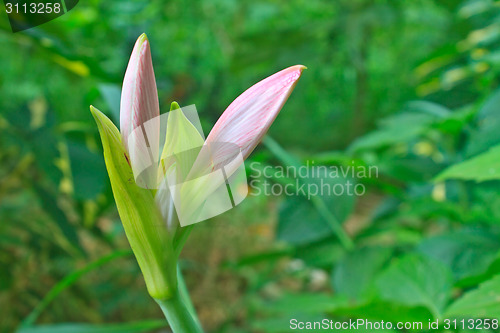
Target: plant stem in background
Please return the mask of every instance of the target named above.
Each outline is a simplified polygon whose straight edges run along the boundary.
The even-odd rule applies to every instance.
[[[316,196],[312,196],[311,201],[318,213],[325,219],[335,235],[338,237],[339,241],[345,249],[349,250],[354,247],[354,243],[342,226],[342,223],[338,219],[328,208],[323,200]],[[297,169],[304,165],[301,162],[285,150],[270,136],[266,136],[263,141],[264,145],[279,159],[284,166],[291,166]],[[301,178],[302,183],[307,179]]]
[[[177,271],[178,289],[183,301],[185,304],[187,308],[197,325],[201,327],[201,324],[197,315],[196,311],[192,302],[185,282],[183,276],[180,266],[178,264]]]
[[[66,276],[60,281],[52,287],[52,288],[44,297],[31,313],[24,319],[20,326],[22,328],[28,328],[34,325],[35,322],[41,314],[51,303],[62,292],[71,286],[86,274],[116,259],[133,255],[131,250],[117,250],[90,263],[82,268],[72,272]]]

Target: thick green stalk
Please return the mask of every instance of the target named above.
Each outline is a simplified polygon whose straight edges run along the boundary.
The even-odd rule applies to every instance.
[[[173,294],[171,298],[163,300],[155,299],[161,308],[171,328],[173,333],[203,333],[202,329],[197,322],[193,319],[178,290],[176,290]]]
[[[136,184],[128,153],[123,144],[121,134],[111,120],[98,110],[91,106],[91,111],[97,123],[103,147],[104,157],[118,211],[128,240],[143,274],[149,294],[156,299],[166,299],[172,297],[173,289],[176,289],[176,258],[171,240],[173,236],[165,226],[161,212],[157,209],[154,196],[150,190],[140,187]]]

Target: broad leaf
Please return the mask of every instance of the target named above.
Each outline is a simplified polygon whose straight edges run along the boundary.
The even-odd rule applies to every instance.
[[[128,239],[144,276],[148,290],[152,297],[162,299],[170,296],[171,288],[176,284],[176,271],[171,238],[164,223],[160,212],[156,207],[155,201],[151,191],[140,187],[135,183],[132,169],[118,130],[114,125],[105,115],[91,106],[91,111],[97,123],[101,137],[104,153],[104,157],[118,211]]]
[[[280,208],[279,215],[279,221],[277,233],[278,238],[294,244],[304,244],[319,240],[332,235],[338,233],[337,229],[340,223],[344,222],[351,212],[354,206],[354,195],[348,195],[346,190],[350,187],[351,191],[354,184],[353,179],[348,179],[341,177],[329,177],[328,172],[321,168],[310,168],[309,171],[315,173],[316,177],[310,177],[297,179],[298,186],[288,186],[284,188],[292,191],[292,195],[284,202]]]
[[[440,316],[451,295],[452,280],[449,270],[442,264],[434,260],[418,255],[411,254],[401,258],[396,261],[379,276],[375,283],[377,287],[379,296],[383,300],[388,301],[409,306],[426,306],[435,318]]]
[[[428,238],[421,242],[418,247],[418,251],[441,262],[450,268],[455,278],[459,280],[484,273],[497,257],[497,253],[500,249],[500,244],[498,241],[498,236],[486,230],[476,229],[465,229],[459,231]]]
[[[435,181],[442,181],[452,179],[472,180],[480,182],[490,180],[496,180],[500,179],[500,145],[497,145],[486,152],[454,165],[446,169],[435,178]]]
[[[381,121],[378,129],[357,139],[348,149],[355,151],[367,149],[376,149],[400,143],[406,143],[422,134],[426,130],[434,123],[439,120],[446,119],[451,113],[449,110],[439,105],[428,102],[420,101],[414,101],[405,105],[404,111],[398,114],[386,118]]]
[[[95,153],[91,152],[86,146],[71,142],[68,142],[68,153],[69,157],[75,198],[83,200],[88,199],[93,199],[103,191],[105,183],[106,177],[103,158]]]
[[[466,293],[456,301],[450,305],[445,314],[445,317],[450,318],[456,317],[459,318],[493,318],[500,319],[500,275],[497,276],[482,284],[476,289]]]
[[[499,144],[500,142],[500,136],[497,129],[500,127],[500,112],[498,112],[498,107],[500,104],[500,88],[493,93],[490,95],[477,114],[476,120],[478,124],[476,129],[471,134],[466,148],[467,156],[472,156],[484,152],[488,149]]]
[[[332,275],[332,281],[333,287],[336,293],[341,295],[345,295],[352,299],[358,299],[365,295],[372,284],[374,276],[381,270],[383,266],[389,259],[392,253],[389,248],[373,247],[364,247],[348,254],[336,265]]]
[[[277,300],[270,302],[259,303],[259,309],[269,313],[281,313],[283,314],[296,312],[305,313],[326,313],[332,311],[338,307],[344,305],[346,301],[330,294],[322,293],[297,293],[293,294],[289,293],[284,295]]]
[[[433,315],[426,307],[420,306],[413,306],[403,305],[398,302],[392,302],[372,300],[365,303],[359,304],[354,303],[348,306],[336,308],[332,313],[336,316],[365,319],[376,321],[381,320],[395,322],[427,322]]]

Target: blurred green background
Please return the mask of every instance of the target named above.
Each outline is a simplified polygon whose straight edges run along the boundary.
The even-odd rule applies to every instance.
[[[300,63],[308,67],[270,131],[267,141],[254,152],[249,161],[272,166],[302,165],[312,161],[327,166],[377,166],[378,177],[353,180],[367,187],[364,196],[317,196],[313,198],[251,195],[236,209],[196,226],[181,256],[180,266],[204,327],[209,332],[290,332],[289,319],[309,320],[358,318],[412,322],[451,318],[500,318],[500,92],[497,88],[500,71],[500,2],[485,0],[402,0],[146,1],[90,0],[81,2],[69,13],[39,27],[12,34],[4,9],[0,15],[0,332],[168,332],[160,310],[148,296],[138,267],[130,252],[113,200],[96,127],[88,108],[94,104],[118,124],[121,82],[136,37],[146,31],[151,44],[161,108],[165,111],[172,101],[197,106],[206,134],[229,103],[254,83],[286,67]],[[340,242],[334,225],[342,222],[345,240]],[[259,180],[249,169],[249,179]]]

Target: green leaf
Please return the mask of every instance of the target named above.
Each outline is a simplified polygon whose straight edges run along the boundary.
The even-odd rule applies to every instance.
[[[427,322],[433,315],[426,307],[420,306],[412,306],[404,305],[398,302],[390,302],[384,301],[372,300],[359,304],[355,303],[344,307],[339,307],[332,312],[333,315],[339,316],[372,320],[381,320],[395,322]]]
[[[369,133],[355,140],[349,148],[352,151],[356,151],[370,149],[375,149],[399,143],[406,143],[422,134],[434,121],[436,116],[432,114],[412,111],[410,112],[407,111],[384,119],[381,122],[379,129]]]
[[[500,145],[497,145],[486,152],[454,165],[446,169],[435,178],[436,182],[452,179],[473,180],[478,182],[490,180],[496,180],[500,179]]]
[[[141,321],[129,323],[109,324],[102,324],[98,325],[88,324],[74,324],[74,323],[50,325],[42,325],[18,330],[17,333],[69,333],[67,332],[76,333],[132,333],[149,332],[168,326],[167,322],[164,320],[144,320],[146,321]]]
[[[99,91],[104,99],[108,105],[112,117],[115,121],[119,121],[120,117],[120,110],[121,88],[119,85],[107,83],[102,83],[98,85]]]
[[[59,206],[57,199],[51,190],[47,189],[41,185],[34,183],[32,188],[39,198],[44,211],[52,218],[64,236],[66,241],[64,245],[71,250],[72,254],[83,255],[84,251],[77,234],[75,226],[71,224],[63,210]]]
[[[332,275],[332,282],[335,292],[340,295],[345,295],[352,299],[358,299],[365,295],[373,282],[374,276],[381,270],[383,266],[389,259],[392,253],[391,249],[378,247],[367,247],[358,249],[353,252],[349,253],[336,265]]]
[[[273,333],[288,333],[296,331],[303,332],[301,331],[310,332],[328,332],[339,331],[334,328],[330,330],[330,327],[335,327],[335,323],[339,323],[338,326],[345,322],[349,323],[349,320],[341,321],[343,320],[333,320],[333,323],[330,323],[331,318],[316,316],[295,316],[293,317],[284,317],[260,319],[252,321],[251,327],[258,332]],[[340,331],[347,333],[373,333],[374,330],[363,326],[355,329],[347,328]],[[376,333],[384,333],[399,332],[395,330],[381,329],[377,329]],[[320,326],[322,322],[325,326]]]
[[[310,203],[304,199],[299,197],[289,197],[280,206],[278,218],[279,219],[276,236],[279,240],[283,240],[289,243],[297,245],[301,245],[310,243],[332,235],[332,231],[327,222],[323,220],[317,211],[315,211]]]
[[[496,258],[500,247],[497,235],[492,233],[488,230],[475,229],[466,229],[437,236],[426,239],[420,243],[417,249],[420,252],[443,263],[450,269],[457,280],[463,279],[484,273]]]
[[[300,322],[320,322],[325,318],[321,315],[315,315],[313,316],[309,314],[305,315],[301,315],[293,314],[293,317],[289,315],[281,316],[276,317],[276,316],[265,318],[258,318],[251,321],[250,326],[252,328],[252,332],[277,333],[288,333],[292,331],[290,327],[292,319],[295,319]],[[304,329],[304,331],[308,332],[315,331],[310,329],[308,330]]]
[[[52,288],[44,297],[32,312],[23,321],[21,325],[22,327],[26,328],[32,325],[47,306],[64,290],[71,286],[83,276],[88,273],[102,266],[115,259],[131,255],[130,250],[125,251],[116,251],[97,260],[92,262],[84,267],[71,273],[52,287]]]
[[[280,313],[284,314],[291,313],[326,313],[332,311],[340,305],[344,305],[346,301],[332,295],[324,293],[288,293],[281,297],[276,301],[259,303],[259,309],[268,313]]]
[[[328,270],[330,270],[333,264],[339,261],[344,255],[346,251],[342,245],[337,242],[333,242],[331,238],[326,238],[325,240],[318,242],[311,243],[304,246],[294,247],[295,249],[294,257],[305,262],[308,266],[315,267],[319,267]]]
[[[500,142],[500,136],[498,133],[498,129],[500,126],[500,114],[498,111],[498,106],[500,103],[500,88],[490,95],[477,114],[476,120],[478,124],[476,129],[471,134],[466,148],[467,156],[472,156],[484,152],[489,148],[499,144]]]
[[[346,189],[350,183],[351,191],[355,184],[351,179],[345,178],[339,174],[334,176],[330,175],[326,166],[315,168],[315,176],[301,177],[298,171],[303,167],[311,168],[308,166],[303,166],[296,158],[281,147],[271,137],[265,137],[264,144],[287,168],[291,167],[297,171],[297,175],[289,177],[276,177],[279,181],[284,181],[280,178],[287,178],[287,182],[291,180],[291,185],[301,198],[291,197],[297,203],[289,202],[291,209],[280,209],[280,222],[278,226],[278,238],[297,244],[303,244],[326,237],[330,234],[335,234],[343,246],[347,249],[353,248],[353,242],[342,227],[342,223],[354,209],[354,195],[348,195]],[[346,192],[335,196],[333,189],[339,186]],[[309,186],[320,189],[319,193],[313,194],[308,190]],[[325,224],[329,227],[329,231],[325,228]],[[306,189],[300,192],[301,187]],[[306,234],[300,235],[300,231]],[[296,207],[295,212],[292,207]]]
[[[490,280],[483,283],[476,289],[469,291],[449,306],[445,313],[445,317],[450,318],[493,318],[500,319],[500,274]]]
[[[442,264],[432,259],[419,255],[411,254],[396,260],[393,264],[383,271],[375,282],[379,296],[382,300],[413,307],[418,306],[426,306],[435,318],[439,317],[448,301],[451,295],[452,281],[450,271]]]
[[[334,313],[339,308],[343,308],[348,307],[348,302],[346,299],[329,294],[321,293],[287,293],[277,300],[270,302],[265,302],[260,300],[254,305],[259,313],[259,319],[252,322],[252,327],[263,332],[290,332],[293,328],[291,320],[295,319],[305,324],[307,322],[321,322],[325,319],[329,322],[330,318],[329,314]],[[268,318],[262,320],[263,316]],[[359,331],[364,332],[361,328]]]
[[[494,259],[487,268],[487,269],[480,273],[476,275],[469,276],[460,280],[458,283],[454,284],[458,287],[466,288],[467,287],[476,286],[481,283],[492,278],[500,273],[500,252],[497,252]]]
[[[94,199],[97,195],[103,191],[106,177],[105,173],[104,162],[102,158],[89,150],[83,145],[70,142],[68,145],[68,151],[71,169],[72,178],[74,190],[74,197],[81,200],[90,199]]]
[[[153,298],[162,299],[170,297],[172,290],[176,285],[176,261],[173,250],[172,239],[154,200],[153,194],[150,190],[139,187],[135,182],[133,172],[119,132],[112,122],[100,111],[91,106],[91,111],[97,123],[101,137],[104,153],[104,157],[118,211],[128,239],[143,274],[150,294]]]
[[[449,117],[453,117],[453,112],[449,109],[439,104],[423,100],[416,100],[408,102],[404,107],[404,110],[411,112],[419,113],[429,115],[434,117],[437,119],[445,119]]]
[[[306,193],[306,197],[300,194],[289,197],[282,204],[279,211],[279,222],[277,232],[277,238],[296,245],[300,245],[309,243],[320,240],[333,235],[337,232],[338,223],[344,222],[353,210],[354,206],[354,195],[348,195],[346,190],[351,183],[351,190],[354,183],[353,180],[340,177],[330,177],[325,169],[313,167],[308,170],[315,173],[317,177],[300,178],[300,182],[298,188],[302,187]],[[319,194],[307,197],[312,191],[308,190],[309,186],[313,189],[319,189]],[[344,193],[337,195],[332,190],[344,189]]]
[[[396,154],[392,151],[378,154],[379,161],[377,164],[381,174],[391,175],[390,176],[403,182],[427,182],[443,169],[443,166],[439,164],[429,156],[421,156],[411,153],[403,156]]]
[[[410,307],[392,303],[375,301],[362,304],[353,304],[345,299],[331,295],[319,294],[288,294],[277,301],[262,304],[261,302],[256,303],[259,313],[259,318],[268,317],[265,319],[259,319],[252,322],[252,327],[264,332],[291,332],[290,319],[296,319],[302,322],[321,322],[325,317],[328,321],[334,318],[339,322],[360,319],[372,321],[411,322],[418,322],[427,323],[432,314],[425,307]],[[374,331],[364,327],[359,327],[358,330],[341,330],[348,332],[370,332]]]

